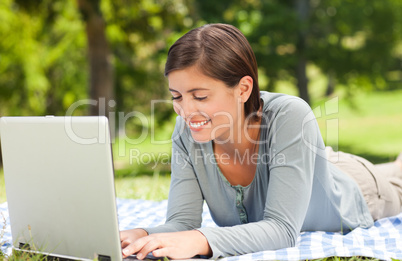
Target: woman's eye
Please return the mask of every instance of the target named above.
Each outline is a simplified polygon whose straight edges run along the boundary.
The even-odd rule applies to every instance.
[[[172,100],[177,100],[181,98],[183,96],[175,96],[177,97],[173,96],[172,97],[171,96]]]
[[[200,101],[203,100],[207,98],[207,96],[203,97],[198,97],[194,96],[194,100],[195,99]]]

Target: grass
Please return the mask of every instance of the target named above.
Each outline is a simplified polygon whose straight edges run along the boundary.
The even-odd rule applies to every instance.
[[[118,198],[139,199],[159,201],[167,199],[169,190],[170,180],[170,175],[161,175],[156,172],[151,176],[146,175],[134,177],[130,177],[118,178],[115,179],[116,193]]]
[[[388,92],[380,92],[362,93],[352,99],[353,106],[349,105],[350,101],[344,99],[325,107],[325,103],[321,102],[312,107],[321,109],[321,117],[317,117],[318,122],[323,136],[327,144],[338,146],[339,150],[362,156],[375,163],[385,162],[395,159],[398,154],[402,151],[402,109],[402,90]],[[333,114],[326,114],[325,109],[330,112],[335,111]]]
[[[330,257],[318,259],[315,259],[315,261],[349,261],[357,261],[370,260],[372,261],[379,260],[379,259],[367,257],[354,256],[350,257],[341,257],[333,256],[335,257]],[[395,258],[394,260],[396,260]]]

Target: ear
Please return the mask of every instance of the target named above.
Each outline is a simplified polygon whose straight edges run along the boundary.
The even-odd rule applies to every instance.
[[[246,103],[249,98],[253,89],[253,81],[252,77],[248,76],[244,76],[239,82],[238,86],[239,88],[240,93],[239,97],[240,97],[242,103]]]

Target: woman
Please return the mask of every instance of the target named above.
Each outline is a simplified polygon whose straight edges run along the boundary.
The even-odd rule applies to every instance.
[[[294,245],[301,231],[312,230],[339,231],[372,226],[374,220],[399,213],[402,199],[402,159],[380,166],[375,166],[361,158],[345,153],[336,153],[325,147],[316,121],[309,106],[299,98],[286,95],[259,91],[256,59],[250,45],[240,31],[233,26],[222,24],[211,24],[192,30],[182,37],[170,48],[165,69],[175,110],[179,115],[173,135],[172,174],[166,224],[155,228],[134,229],[120,232],[124,257],[135,253],[140,260],[151,252],[155,257],[188,258],[198,255],[217,257],[290,247]],[[219,227],[215,228],[200,228],[203,200],[208,204],[212,217]]]

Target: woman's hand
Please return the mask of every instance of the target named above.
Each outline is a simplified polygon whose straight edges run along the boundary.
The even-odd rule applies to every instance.
[[[121,245],[122,249],[124,249],[132,243],[143,237],[145,237],[149,234],[143,229],[139,229],[137,228],[135,229],[120,231],[120,235]],[[127,254],[129,255],[124,255],[127,256],[132,254]]]
[[[156,257],[168,257],[174,259],[179,259],[190,258],[196,255],[211,255],[211,250],[207,240],[203,234],[197,230],[178,232],[153,234],[144,237],[143,234],[139,234],[134,230],[130,230],[121,232],[121,237],[123,252],[123,258],[136,253],[138,259],[143,259],[151,252]]]

